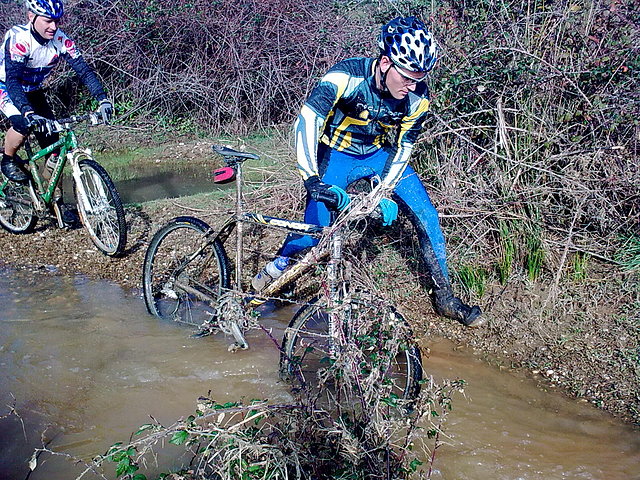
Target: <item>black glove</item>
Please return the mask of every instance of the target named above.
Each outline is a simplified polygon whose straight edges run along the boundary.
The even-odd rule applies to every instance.
[[[334,185],[327,184],[321,181],[317,175],[313,175],[304,181],[304,185],[308,193],[312,200],[324,202],[329,207],[339,210],[346,208],[350,201],[348,194],[341,188]]]
[[[51,133],[50,120],[46,118],[36,114],[31,111],[25,114],[25,117],[29,123],[29,127],[35,131],[45,133]]]
[[[101,115],[103,123],[108,124],[113,115],[113,104],[107,99],[105,99],[100,102],[97,112]]]

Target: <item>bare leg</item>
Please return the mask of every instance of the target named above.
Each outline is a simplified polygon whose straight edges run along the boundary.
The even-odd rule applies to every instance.
[[[11,127],[6,133],[4,145],[4,150],[6,155],[13,157],[16,153],[23,143],[26,137],[16,131]]]

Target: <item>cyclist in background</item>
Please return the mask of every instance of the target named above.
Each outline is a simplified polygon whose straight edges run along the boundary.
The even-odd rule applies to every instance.
[[[397,218],[398,204],[416,228],[424,262],[432,278],[434,302],[437,313],[473,327],[483,324],[485,319],[478,306],[468,306],[453,294],[447,267],[445,242],[439,223],[438,214],[417,174],[408,163],[414,144],[420,132],[429,108],[429,94],[425,80],[436,61],[436,46],[431,34],[423,22],[414,17],[398,17],[384,25],[379,38],[380,54],[377,58],[352,58],[337,63],[321,79],[303,106],[295,124],[295,140],[298,168],[308,193],[304,222],[327,226],[330,222],[330,213],[325,204],[311,199],[319,193],[333,196],[339,209],[345,208],[350,199],[343,189],[359,179],[379,176],[382,182],[393,191],[392,199],[386,198],[379,201],[384,225],[389,225]],[[318,242],[312,237],[292,234],[287,237],[275,260],[269,263],[252,281],[254,288],[259,291],[286,268],[289,258]]]
[[[58,140],[58,134],[49,132],[49,120],[55,117],[45,98],[43,83],[60,59],[64,58],[79,76],[99,103],[99,111],[104,121],[108,122],[113,112],[113,108],[99,79],[83,58],[74,41],[59,29],[64,13],[63,3],[59,0],[26,0],[28,24],[14,26],[5,34],[0,57],[0,110],[9,119],[11,126],[6,133],[3,155],[0,166],[3,174],[12,181],[25,182],[28,177],[16,160],[15,155],[27,136],[30,128],[34,128],[41,148],[45,148]],[[49,172],[53,170],[52,157],[48,162]]]

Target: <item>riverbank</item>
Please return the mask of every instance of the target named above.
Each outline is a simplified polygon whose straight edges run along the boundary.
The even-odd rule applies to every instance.
[[[418,246],[406,220],[401,220],[397,226],[376,233],[367,252],[369,263],[375,266],[369,273],[371,280],[411,320],[418,335],[446,337],[474,350],[475,354],[501,369],[523,369],[539,379],[545,388],[557,388],[635,424],[640,424],[640,355],[639,280],[637,274],[622,271],[610,264],[592,259],[581,278],[547,272],[534,280],[529,279],[525,271],[514,270],[504,285],[490,277],[481,296],[477,292],[463,291],[461,283],[456,280],[456,291],[466,299],[470,296],[482,306],[489,323],[481,329],[469,329],[434,314],[424,283],[425,273],[415,261]],[[122,258],[108,258],[96,251],[82,227],[63,232],[44,219],[39,221],[33,234],[16,236],[0,231],[0,262],[21,269],[50,272],[52,283],[59,274],[70,275],[79,274],[111,280],[127,288],[140,289],[141,271],[146,247],[153,233],[169,219],[179,215],[195,215],[214,225],[226,218],[232,204],[230,194],[214,191],[189,197],[156,200],[126,207],[129,236],[126,252]],[[297,219],[302,207],[303,190],[290,165],[292,161],[284,149],[279,155],[265,155],[267,164],[251,171],[253,192],[246,198],[258,205],[261,212]],[[159,163],[199,162],[205,174],[219,165],[219,161],[207,151],[211,141],[191,140],[165,146],[151,158],[136,158],[136,162],[148,162],[151,168]],[[458,267],[459,238],[450,238],[450,220],[444,219],[443,228],[449,241],[450,263],[454,268]],[[280,237],[276,235],[265,243],[276,245]],[[261,146],[249,148],[262,154]],[[435,204],[443,201],[434,195]]]

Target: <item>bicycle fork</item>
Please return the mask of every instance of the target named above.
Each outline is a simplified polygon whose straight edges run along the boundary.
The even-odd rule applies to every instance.
[[[340,298],[346,292],[340,292],[338,287],[339,283],[339,274],[338,270],[342,260],[342,246],[343,242],[340,232],[336,232],[331,241],[330,250],[330,259],[327,266],[327,272],[328,290],[327,294],[328,300],[328,311],[330,346],[330,351],[331,357],[336,357],[339,342],[335,341],[341,333],[340,324],[339,302]]]
[[[67,155],[72,168],[72,174],[78,194],[78,201],[82,203],[82,207],[81,211],[91,214],[95,213],[89,200],[87,191],[85,189],[85,185],[83,181],[83,173],[80,167],[80,161],[84,158],[91,158],[91,149],[75,149]],[[93,186],[98,189],[98,198],[104,198],[107,196],[100,181]]]

